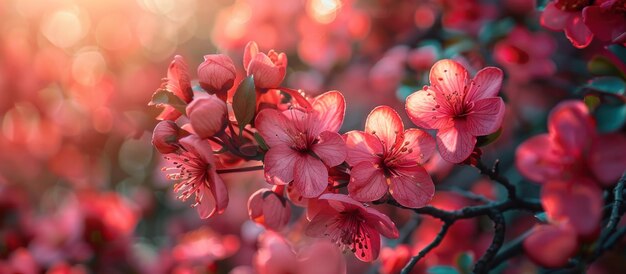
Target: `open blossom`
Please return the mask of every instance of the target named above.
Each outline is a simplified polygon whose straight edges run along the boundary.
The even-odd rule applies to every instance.
[[[593,38],[593,34],[584,22],[582,11],[585,7],[591,4],[591,1],[587,0],[556,0],[547,4],[543,12],[542,12],[540,21],[542,26],[556,31],[563,30],[566,36],[576,48],[583,48],[589,45]]]
[[[267,181],[274,184],[283,185],[291,182],[305,198],[318,197],[328,185],[328,173],[327,166],[332,167],[340,164],[346,159],[346,149],[344,141],[337,132],[342,125],[345,113],[345,102],[342,94],[336,91],[330,91],[315,98],[312,104],[313,109],[308,111],[292,109],[281,112],[273,109],[265,109],[258,113],[255,124],[259,132],[269,147],[264,159],[265,169],[265,174]]]
[[[393,222],[387,216],[372,208],[367,207],[346,195],[338,194],[324,194],[319,197],[320,207],[318,211],[309,224],[306,231],[307,235],[315,237],[327,237],[341,247],[353,252],[358,259],[365,262],[373,261],[378,257],[381,246],[381,242],[380,235],[394,239],[398,237],[399,233]]]
[[[190,79],[188,72],[188,66],[181,55],[176,55],[168,68],[167,77],[165,85],[165,89],[174,94],[186,103],[192,102],[193,94]],[[182,114],[173,107],[165,104],[163,111],[157,116],[157,120],[175,120]]]
[[[521,174],[535,182],[542,183],[541,200],[549,220],[553,223],[569,223],[580,236],[590,236],[596,233],[602,217],[602,192],[600,187],[614,185],[619,177],[626,168],[626,156],[621,152],[626,151],[626,139],[623,135],[615,134],[600,135],[596,132],[593,120],[584,103],[580,101],[565,101],[560,104],[552,111],[548,120],[549,133],[533,137],[521,144],[518,148],[516,154],[516,165]]]
[[[431,199],[435,191],[433,182],[426,170],[421,165],[428,160],[435,150],[435,140],[427,133],[418,129],[409,129],[405,131],[401,118],[393,109],[387,106],[381,106],[374,109],[366,119],[365,132],[359,131],[353,131],[346,133],[346,145],[348,149],[348,155],[346,161],[352,166],[350,182],[348,188],[351,197],[359,201],[373,201],[382,198],[388,191],[401,205],[414,208],[426,205]]]
[[[221,214],[225,209],[228,203],[228,197],[227,190],[224,183],[216,171],[215,159],[210,144],[205,140],[203,140],[194,135],[191,135],[180,139],[181,151],[177,154],[168,154],[165,158],[174,166],[162,169],[165,171],[174,171],[166,175],[169,180],[180,181],[174,185],[174,190],[180,194],[178,198],[184,201],[195,194],[195,203],[191,206],[196,207],[201,218],[208,218],[216,214]]]
[[[286,74],[287,60],[285,53],[278,53],[271,49],[267,54],[260,52],[256,43],[252,41],[246,45],[244,52],[244,67],[248,76],[253,75],[255,84],[256,87],[262,89],[276,88],[280,86]]]
[[[291,216],[291,207],[282,195],[282,190],[275,192],[266,188],[262,188],[251,195],[248,201],[248,209],[249,217],[255,222],[264,226],[269,229],[275,230],[279,230],[286,226]],[[284,189],[284,186],[276,186],[282,189]]]
[[[442,158],[453,163],[459,163],[468,158],[474,149],[476,142],[476,137],[490,134],[496,132],[502,123],[505,107],[503,100],[497,96],[500,89],[503,75],[500,69],[493,67],[488,67],[479,71],[474,78],[470,79],[468,71],[460,64],[452,60],[440,60],[432,67],[429,77],[431,85],[410,95],[406,102],[406,111],[410,118],[417,126],[427,129],[437,129],[437,145]]]
[[[203,139],[211,137],[223,130],[227,126],[228,112],[226,103],[214,95],[210,95],[202,97],[196,98],[193,102],[188,105],[186,109],[187,115],[189,117],[190,123],[194,133]]]
[[[225,98],[227,91],[234,86],[236,75],[236,69],[231,58],[223,54],[212,54],[210,55],[205,55],[204,58],[205,61],[198,66],[197,72],[200,86],[209,93],[216,94],[221,98]]]

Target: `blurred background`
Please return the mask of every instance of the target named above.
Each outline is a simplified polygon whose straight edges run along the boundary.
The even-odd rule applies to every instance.
[[[0,273],[220,273],[252,271],[250,266],[261,228],[249,221],[245,205],[250,194],[265,184],[259,172],[223,176],[230,190],[230,206],[222,216],[201,221],[193,209],[175,199],[170,182],[161,174],[162,160],[149,143],[158,110],[147,106],[153,92],[158,88],[174,55],[179,54],[187,60],[193,78],[204,54],[228,53],[243,76],[242,53],[247,41],[256,41],[263,52],[272,49],[288,54],[288,74],[283,86],[302,89],[312,96],[328,90],[340,90],[347,98],[347,114],[343,130],[362,128],[366,115],[375,106],[383,104],[395,107],[409,125],[403,110],[405,97],[427,83],[428,70],[437,59],[454,58],[465,64],[473,72],[487,65],[501,66],[507,75],[502,91],[507,103],[506,125],[499,140],[484,150],[487,159],[502,158],[503,168],[510,167],[516,143],[532,134],[545,131],[545,115],[557,101],[572,95],[567,91],[588,77],[587,62],[570,56],[591,56],[590,51],[576,51],[562,35],[541,29],[534,0],[479,1],[435,0],[411,1],[373,0],[57,0],[0,0]],[[498,190],[474,181],[479,175],[467,169],[455,170],[436,157],[429,165],[436,182],[443,185],[452,183],[468,188],[474,184],[484,195],[498,195]],[[476,241],[454,250],[455,256],[468,250],[484,250],[489,243],[489,225],[469,222],[470,229],[459,229],[457,240],[480,234]],[[451,208],[467,203],[442,195],[438,202]],[[388,212],[400,226],[409,218],[406,212]],[[437,231],[425,227],[421,233],[423,247]],[[349,258],[349,269],[359,273],[368,267]],[[515,182],[522,180],[514,169],[505,169]],[[431,264],[445,263],[449,256],[442,253]],[[516,230],[525,231],[532,223],[522,220]]]

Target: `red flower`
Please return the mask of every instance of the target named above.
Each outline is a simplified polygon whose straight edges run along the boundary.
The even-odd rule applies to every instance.
[[[583,20],[585,24],[595,36],[601,41],[619,44],[626,42],[626,5],[624,1],[612,0],[601,0],[596,2],[596,4],[592,6],[588,6],[583,9]]]
[[[319,210],[309,224],[306,231],[307,235],[315,237],[327,237],[340,246],[353,252],[358,259],[365,262],[373,261],[379,256],[381,241],[380,234],[386,237],[395,239],[400,235],[393,222],[385,215],[372,208],[367,207],[345,195],[339,194],[324,194],[318,198],[321,204]]]
[[[201,138],[204,139],[211,137],[223,130],[227,126],[228,112],[226,103],[214,95],[208,95],[206,96],[197,98],[187,106],[186,110],[193,132]]]
[[[417,126],[427,129],[437,129],[437,145],[442,158],[453,163],[459,163],[468,158],[474,149],[477,136],[487,135],[497,131],[501,124],[504,114],[505,106],[502,98],[497,97],[501,84],[503,75],[500,69],[493,67],[484,68],[477,73],[474,79],[470,79],[467,70],[460,64],[454,61],[446,59],[438,62],[431,69],[429,78],[431,85],[410,95],[406,102],[406,111],[410,118]]]
[[[496,61],[504,67],[511,79],[517,82],[526,82],[535,77],[546,77],[551,75],[555,72],[556,68],[555,64],[550,58],[556,48],[555,40],[548,34],[543,32],[533,33],[523,27],[518,26],[513,29],[506,38],[496,44],[494,50],[494,57]]]
[[[397,201],[404,206],[416,208],[424,206],[431,200],[434,193],[434,185],[431,178],[427,172],[421,165],[428,160],[435,150],[435,140],[424,131],[417,129],[409,129],[405,131],[401,118],[393,109],[387,106],[381,106],[374,109],[366,119],[365,132],[359,131],[351,131],[345,135],[348,152],[347,162],[352,166],[350,183],[348,185],[350,196],[359,201],[367,202],[380,199],[388,190]]]
[[[188,67],[182,56],[176,55],[170,64],[168,69],[166,82],[165,85],[166,90],[171,92],[187,103],[191,102],[193,97],[189,74],[188,73]],[[165,105],[163,110],[156,119],[159,120],[176,120],[181,114],[174,108],[168,105]]]
[[[221,178],[216,172],[215,160],[213,154],[210,144],[194,135],[191,135],[180,139],[181,151],[177,154],[169,154],[164,158],[170,162],[175,166],[168,168],[163,168],[164,171],[177,171],[174,173],[167,174],[167,179],[179,181],[174,187],[174,191],[180,193],[178,198],[185,201],[195,193],[195,202],[191,207],[196,207],[200,217],[204,219],[223,212],[228,204],[228,197],[227,190]]]
[[[251,195],[248,201],[248,211],[250,219],[259,224],[260,224],[269,229],[276,230],[280,230],[286,226],[291,216],[291,209],[285,198],[280,194],[266,188],[262,188]]]
[[[287,64],[287,56],[283,53],[278,53],[271,49],[267,54],[259,52],[257,44],[252,41],[247,44],[244,51],[244,67],[248,76],[253,75],[256,88],[264,89],[275,88],[279,87],[285,76]]]
[[[576,48],[584,48],[590,44],[593,38],[593,34],[583,21],[582,9],[589,5],[591,1],[587,0],[557,0],[547,4],[543,12],[542,12],[540,21],[542,26],[555,31],[564,30],[566,36]]]
[[[236,76],[236,70],[231,58],[223,54],[213,54],[209,55],[205,55],[204,58],[205,61],[198,66],[197,72],[200,86],[209,93],[214,94],[218,94],[221,98],[225,98],[227,91],[233,86]]]
[[[328,185],[328,173],[327,166],[332,167],[340,164],[345,160],[346,150],[344,141],[337,132],[343,122],[345,107],[344,97],[338,91],[331,91],[317,97],[313,102],[313,110],[307,112],[295,109],[286,110],[282,113],[273,109],[265,109],[258,113],[255,123],[259,133],[270,147],[265,156],[265,175],[269,183],[283,185],[293,181],[294,185],[305,198],[318,197]]]

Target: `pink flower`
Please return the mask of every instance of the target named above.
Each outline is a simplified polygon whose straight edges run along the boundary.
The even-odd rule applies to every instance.
[[[474,79],[470,79],[467,70],[460,64],[455,61],[446,59],[437,62],[432,68],[429,76],[431,85],[410,95],[406,102],[406,111],[413,122],[419,127],[427,129],[437,129],[437,145],[442,158],[453,163],[459,163],[468,158],[474,149],[476,142],[476,137],[494,133],[500,127],[504,114],[505,106],[502,98],[497,97],[501,84],[503,75],[500,69],[493,67],[484,68],[477,73]]]
[[[378,256],[380,251],[381,243],[380,234],[386,237],[394,239],[398,237],[399,233],[395,225],[387,216],[372,208],[366,207],[362,204],[345,195],[339,194],[325,194],[319,197],[320,207],[318,212],[313,218],[307,227],[306,231],[307,235],[315,237],[327,237],[341,247],[353,252],[358,259],[365,262],[374,261]]]
[[[570,257],[576,253],[578,246],[576,231],[567,224],[555,225],[548,224],[535,226],[531,231],[532,234],[527,237],[523,242],[523,246],[526,253],[531,260],[544,267],[555,268],[566,265]]]
[[[221,131],[226,127],[228,119],[228,111],[226,103],[214,95],[208,95],[208,96],[197,98],[187,106],[186,110],[193,132],[201,138],[205,139],[213,136]]]
[[[596,1],[595,5],[585,7],[583,10],[583,20],[585,24],[594,35],[596,37],[601,41],[619,44],[626,42],[626,6],[623,1],[613,0],[602,0]]]
[[[332,244],[328,242],[318,241],[308,244],[296,252],[287,241],[279,234],[271,232],[267,232],[260,236],[260,247],[253,260],[253,264],[257,273],[262,274],[287,273],[315,274],[322,273],[342,274],[346,273],[346,263],[344,258],[340,251]]]
[[[178,133],[180,129],[176,123],[172,121],[168,120],[163,120],[156,125],[153,132],[152,143],[159,152],[163,154],[174,153],[178,148],[177,144],[178,142]]]
[[[168,69],[166,82],[165,85],[166,90],[171,92],[187,103],[191,102],[193,97],[189,74],[188,73],[188,67],[182,56],[176,55],[170,64]],[[159,120],[176,120],[181,114],[176,109],[166,104],[164,109],[156,119]]]
[[[328,185],[328,172],[327,168],[341,164],[346,159],[346,150],[344,141],[337,132],[343,122],[345,107],[344,97],[338,91],[331,91],[316,97],[312,104],[313,110],[307,112],[295,109],[286,110],[282,113],[273,109],[265,109],[258,113],[255,123],[258,131],[269,147],[264,159],[265,167],[265,174],[267,181],[273,184],[283,185],[293,181],[293,184],[305,198],[318,197]]]
[[[542,26],[555,31],[564,30],[566,36],[576,48],[584,48],[590,44],[593,38],[593,34],[583,21],[582,10],[591,3],[591,1],[585,0],[556,0],[547,4],[543,12],[542,12],[540,21]]]
[[[244,67],[248,76],[253,75],[256,88],[264,89],[275,88],[279,87],[283,80],[286,74],[287,58],[284,53],[278,53],[271,49],[267,54],[259,52],[257,44],[251,40],[246,46],[244,52]]]
[[[521,174],[534,181],[543,184],[541,192],[541,200],[549,220],[553,223],[569,223],[580,236],[588,237],[594,235],[599,227],[602,216],[602,192],[600,187],[614,185],[619,177],[626,168],[626,156],[621,152],[626,150],[626,138],[620,134],[598,135],[589,112],[582,101],[565,101],[556,106],[548,118],[548,134],[542,134],[531,138],[520,145],[516,152],[516,165]]]
[[[511,79],[517,82],[527,82],[534,77],[544,77],[552,75],[556,69],[554,62],[550,58],[556,48],[555,41],[551,36],[544,32],[533,33],[523,27],[517,26],[506,37],[495,45],[494,52],[494,57],[496,61],[504,67]]]
[[[285,198],[280,194],[266,188],[262,188],[251,195],[248,201],[248,212],[251,220],[269,229],[276,230],[280,230],[286,226],[291,216],[291,209]],[[279,186],[283,188],[285,186]]]
[[[351,198],[364,202],[377,200],[381,198],[389,191],[394,198],[403,206],[415,208],[424,206],[431,200],[435,190],[433,182],[426,170],[421,165],[428,160],[435,150],[435,140],[427,133],[418,129],[409,129],[405,131],[401,118],[393,109],[387,106],[379,106],[372,111],[367,118],[364,131],[351,131],[346,134],[346,145],[348,149],[348,155],[346,161],[352,166],[350,182],[348,188]]]
[[[197,72],[200,86],[209,93],[216,94],[221,98],[225,98],[227,91],[232,88],[236,77],[236,69],[231,58],[223,54],[212,54],[210,55],[205,55],[204,58],[205,61],[198,66]]]
[[[191,206],[196,208],[201,218],[205,219],[217,214],[221,214],[225,209],[228,203],[228,197],[227,190],[221,178],[216,172],[215,159],[210,144],[194,135],[191,135],[180,139],[181,151],[179,154],[169,154],[164,158],[173,164],[173,167],[167,168],[163,168],[164,171],[176,171],[167,175],[167,179],[179,181],[174,187],[174,191],[181,194],[177,197],[183,201],[187,200],[191,195],[195,194],[195,203]]]

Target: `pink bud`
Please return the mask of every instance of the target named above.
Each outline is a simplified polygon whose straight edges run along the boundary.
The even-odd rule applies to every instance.
[[[285,77],[287,64],[287,56],[283,53],[278,53],[271,49],[267,54],[259,52],[255,42],[248,42],[244,51],[244,67],[246,70],[248,76],[253,75],[256,88],[266,89],[279,87]]]
[[[213,54],[204,56],[205,61],[198,66],[197,74],[198,74],[200,86],[209,93],[214,94],[224,94],[233,86],[236,76],[236,69],[230,57],[222,54]]]
[[[153,132],[152,143],[160,153],[165,154],[174,153],[178,148],[177,144],[178,142],[178,132],[179,128],[177,124],[172,121],[168,120],[163,120],[156,125]]]
[[[251,195],[248,204],[248,210],[250,219],[259,224],[260,224],[269,229],[276,230],[282,229],[288,222],[290,218],[290,208],[286,201],[283,197],[269,189],[263,188]]]
[[[226,126],[228,110],[225,103],[214,95],[209,95],[197,99],[187,106],[186,112],[189,118],[192,129],[200,138],[204,139],[210,137],[223,130]]]

